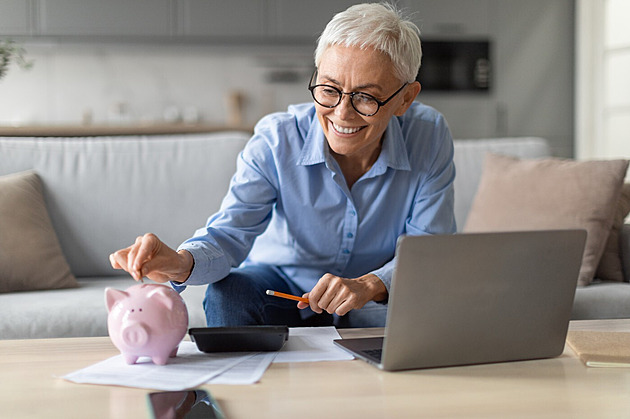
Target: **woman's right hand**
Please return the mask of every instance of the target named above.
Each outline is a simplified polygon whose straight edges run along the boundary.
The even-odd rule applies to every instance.
[[[129,273],[136,281],[140,281],[145,276],[154,281],[160,283],[171,281],[182,283],[186,281],[192,271],[194,260],[191,254],[185,250],[176,251],[165,244],[155,235],[150,233],[137,237],[134,244],[111,254],[109,258],[113,269],[122,269]]]

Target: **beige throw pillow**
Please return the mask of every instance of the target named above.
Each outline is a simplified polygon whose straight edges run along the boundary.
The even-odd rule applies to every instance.
[[[486,157],[480,184],[464,228],[464,232],[504,231],[581,228],[587,230],[587,239],[577,285],[587,285],[592,281],[612,225],[616,207],[628,165],[627,160],[591,161],[578,162],[570,160],[556,159],[521,160],[516,158],[489,153]]]
[[[35,172],[27,171],[0,177],[0,293],[8,292],[78,287],[77,283],[62,252],[45,205],[41,181]]]
[[[620,252],[619,237],[620,231],[626,218],[630,212],[630,184],[627,183],[623,185],[616,209],[613,221],[613,225],[603,253],[596,272],[595,278],[606,281],[616,281],[620,282],[624,281],[624,277]]]

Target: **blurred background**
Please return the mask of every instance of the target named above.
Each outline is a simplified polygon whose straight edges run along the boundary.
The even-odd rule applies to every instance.
[[[250,128],[266,113],[285,110],[289,104],[312,100],[306,88],[314,66],[312,57],[317,37],[333,15],[357,1],[327,0],[0,0],[0,39],[13,39],[27,50],[26,58],[34,62],[31,70],[20,69],[14,63],[0,83],[0,126],[178,123]],[[580,33],[598,15],[599,23],[593,32],[603,32],[605,19],[615,20],[615,14],[605,13],[613,7],[629,9],[620,0],[401,0],[394,2],[410,14],[422,33],[425,53],[419,79],[424,87],[417,99],[438,109],[446,116],[455,138],[480,138],[510,136],[542,136],[550,141],[555,155],[563,157],[630,154],[624,140],[612,139],[610,145],[594,145],[593,136],[603,132],[595,119],[586,127],[579,126],[579,112],[591,116],[600,111],[578,107],[580,99],[588,105],[611,95],[590,90],[594,78],[582,78]],[[629,127],[630,118],[627,114],[613,124]],[[614,93],[629,87],[623,83],[607,90]],[[623,43],[622,53],[630,56],[630,42]],[[628,93],[618,106],[629,108]],[[597,131],[584,138],[579,137],[590,129]],[[617,133],[603,130],[616,139]]]

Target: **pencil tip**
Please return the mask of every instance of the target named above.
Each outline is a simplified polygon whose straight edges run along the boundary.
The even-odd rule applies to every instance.
[[[269,295],[274,295],[274,291],[270,290],[266,290],[266,294]]]

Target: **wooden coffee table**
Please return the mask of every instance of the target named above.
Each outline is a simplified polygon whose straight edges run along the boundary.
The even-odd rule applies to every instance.
[[[563,355],[555,359],[399,372],[383,372],[359,360],[310,363],[272,364],[258,384],[245,386],[205,385],[218,401],[228,418],[405,418],[428,417],[525,418],[538,417],[561,418],[617,418],[630,416],[630,368],[606,369],[586,368],[567,346]],[[69,383],[59,377],[107,358],[118,353],[107,337],[29,340],[0,340],[0,418],[148,418],[146,397],[148,390],[141,389]],[[582,321],[572,322],[571,328],[575,330],[630,330],[630,320]],[[343,337],[381,334],[383,329],[339,330]]]

